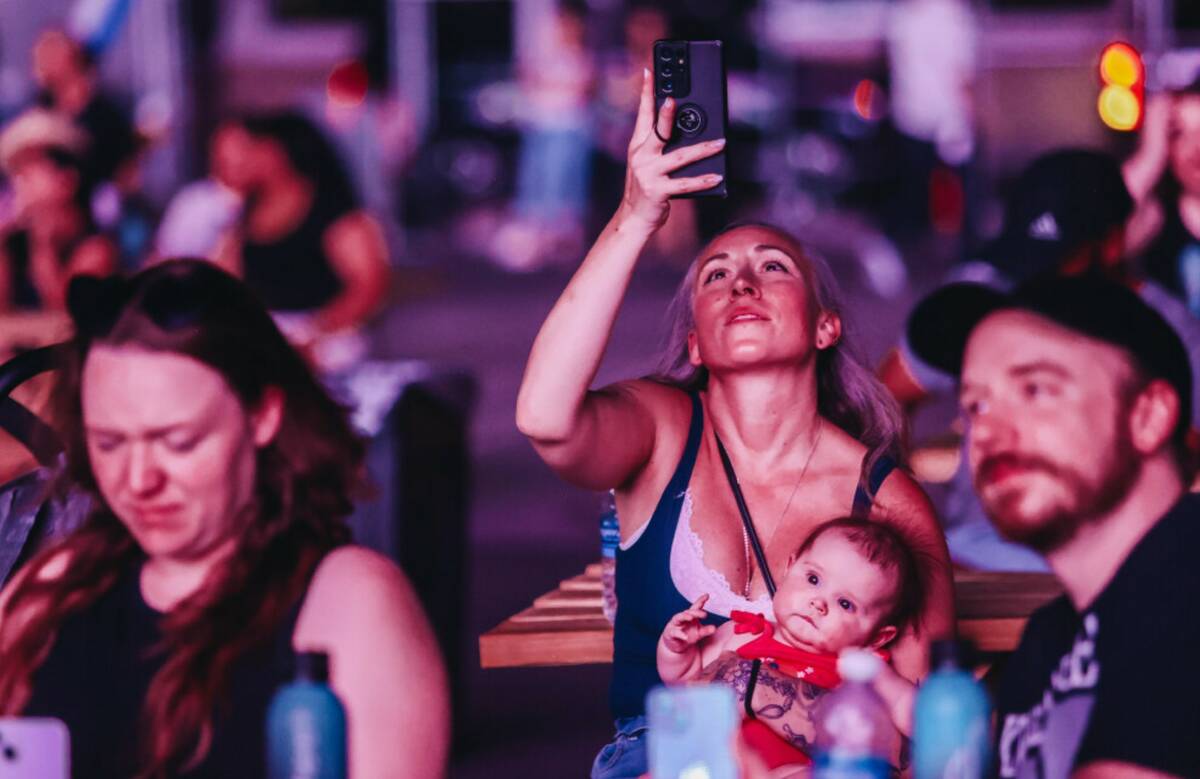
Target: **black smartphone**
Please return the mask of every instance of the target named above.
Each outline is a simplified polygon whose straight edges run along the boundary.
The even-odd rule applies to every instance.
[[[725,69],[722,43],[717,41],[658,40],[653,47],[653,63],[656,116],[666,98],[674,98],[676,105],[674,125],[663,153],[705,141],[725,138],[728,119]],[[716,154],[690,164],[670,174],[672,178],[691,177],[709,174],[726,175],[726,149]],[[724,197],[728,194],[724,177],[717,185],[712,188],[676,197]]]

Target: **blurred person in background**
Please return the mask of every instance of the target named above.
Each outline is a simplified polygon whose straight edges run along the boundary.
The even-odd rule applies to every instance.
[[[1119,164],[1108,154],[1092,150],[1066,149],[1048,153],[1034,160],[1020,175],[1007,200],[1003,228],[1000,236],[982,249],[981,258],[954,266],[939,287],[969,280],[1002,291],[1040,275],[1101,275],[1137,289],[1145,301],[1171,322],[1193,356],[1194,363],[1200,367],[1200,327],[1176,298],[1156,284],[1137,279],[1124,254],[1125,225],[1133,209],[1133,201],[1125,186]],[[960,456],[940,513],[952,557],[959,564],[974,569],[1044,571],[1047,565],[1035,551],[1003,539],[987,519],[973,485],[965,456]],[[924,361],[912,348],[910,343],[943,326],[918,303],[909,317],[901,343],[886,356],[879,373],[887,386],[909,412],[935,397],[951,397],[958,391],[955,377]]]
[[[127,113],[99,88],[96,60],[90,50],[62,29],[50,28],[39,34],[32,51],[32,67],[34,79],[39,89],[38,104],[63,114],[85,131],[91,142],[81,159],[87,174],[96,183],[113,181],[125,192],[136,187],[136,156],[141,145]]]
[[[154,253],[157,258],[190,257],[217,260],[225,237],[238,226],[244,204],[243,194],[239,189],[241,170],[247,163],[247,152],[250,142],[249,132],[236,121],[225,121],[218,125],[209,139],[208,154],[208,175],[181,188],[172,198],[163,215],[155,238]]]
[[[633,2],[628,8],[623,24],[624,46],[605,66],[599,105],[603,112],[597,124],[599,148],[620,164],[623,174],[628,140],[633,127],[631,119],[636,113],[645,68],[653,66],[653,45],[655,41],[670,38],[670,18],[665,10],[651,2]],[[651,253],[686,263],[697,249],[697,206],[693,200],[678,200],[673,205],[667,222],[655,233],[649,248]]]
[[[247,287],[209,262],[177,261],[156,265],[132,278],[80,279],[71,286],[70,302],[76,333],[57,398],[71,478],[92,501],[84,526],[31,559],[0,595],[0,715],[57,716],[69,726],[76,777],[172,776],[261,778],[266,775],[264,724],[271,696],[292,677],[292,651],[324,651],[330,658],[331,684],[346,707],[351,778],[442,777],[449,742],[446,678],[431,630],[406,576],[388,559],[350,544],[346,522],[362,478],[363,443],[350,428],[345,409],[332,400]]]
[[[550,467],[568,482],[590,489],[615,490],[622,543],[617,553],[617,608],[611,702],[618,734],[596,757],[592,777],[634,777],[646,771],[644,699],[649,689],[662,682],[655,666],[656,644],[669,619],[706,593],[706,609],[720,622],[734,609],[767,612],[771,605],[764,573],[755,559],[719,455],[726,446],[771,570],[781,577],[789,557],[813,528],[828,519],[851,514],[890,523],[913,546],[931,594],[917,630],[906,632],[894,649],[897,670],[913,681],[925,672],[928,637],[952,632],[952,586],[945,544],[926,495],[898,466],[904,420],[888,392],[855,358],[847,342],[835,283],[828,269],[783,230],[763,225],[734,226],[713,239],[685,274],[672,309],[675,315],[663,368],[656,378],[624,381],[599,390],[590,389],[638,258],[674,204],[668,196],[710,188],[718,177],[669,178],[670,172],[721,149],[722,142],[708,142],[662,154],[674,117],[674,102],[667,101],[656,119],[651,79],[646,75],[629,151],[626,186],[621,204],[546,319],[533,345],[517,401],[516,423]]]
[[[519,54],[517,66],[520,85],[523,127],[516,185],[515,220],[501,229],[496,239],[496,260],[511,270],[532,270],[548,261],[575,260],[575,253],[582,248],[584,223],[590,194],[593,112],[590,104],[596,75],[592,54],[586,45],[586,8],[562,0],[552,13],[540,19],[532,46]]]
[[[962,0],[902,0],[891,7],[887,38],[890,79],[890,108],[892,120],[901,137],[900,174],[905,187],[897,201],[898,224],[903,229],[934,227],[942,231],[966,228],[964,176],[975,151],[975,112],[972,95],[976,72],[976,27],[970,6]],[[934,192],[937,188],[958,193],[957,225],[940,223],[948,215],[933,213],[934,201],[944,201],[943,193]]]
[[[1193,315],[1200,316],[1200,80],[1181,90],[1153,96],[1149,101],[1138,148],[1123,166],[1126,183],[1137,204],[1137,210],[1131,223],[1129,241],[1131,254],[1140,255],[1140,264],[1145,274],[1184,301]]]
[[[271,311],[291,341],[307,353],[324,372],[337,372],[364,358],[367,348],[363,326],[379,309],[390,291],[389,249],[379,222],[361,207],[350,180],[329,141],[309,119],[295,112],[245,118],[223,126],[213,161],[215,174],[245,201],[240,220],[226,236],[217,254],[217,263],[244,280]]]
[[[90,206],[94,182],[83,161],[90,139],[61,115],[44,109],[31,109],[8,125],[0,135],[0,165],[8,177],[13,195],[11,214],[6,224],[0,224],[0,311],[39,309],[63,310],[69,279],[81,274],[107,275],[116,268],[116,247],[95,225]]]

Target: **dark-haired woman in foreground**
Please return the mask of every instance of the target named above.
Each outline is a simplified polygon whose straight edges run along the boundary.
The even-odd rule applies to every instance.
[[[59,406],[73,478],[93,496],[94,508],[83,528],[31,560],[0,597],[0,715],[59,716],[70,728],[76,777],[263,777],[265,709],[276,688],[289,679],[292,650],[321,650],[330,655],[332,684],[347,708],[352,777],[440,777],[448,741],[446,681],[433,636],[407,580],[389,560],[350,545],[345,520],[361,475],[362,445],[349,426],[343,409],[332,401],[245,286],[207,262],[168,262],[126,280],[81,280],[72,287],[70,306],[77,329],[72,360],[63,377]]]
[[[918,632],[908,631],[894,647],[897,669],[913,680],[924,671],[927,638],[953,631],[950,569],[945,544],[926,496],[907,474],[896,468],[902,427],[896,402],[848,352],[832,278],[789,234],[770,226],[750,225],[728,230],[709,243],[689,269],[676,302],[671,352],[660,380],[625,381],[598,391],[589,390],[639,254],[668,215],[668,196],[712,187],[708,177],[673,179],[667,173],[718,149],[711,143],[663,154],[654,126],[653,96],[648,81],[644,84],[622,203],[548,317],[535,342],[518,400],[517,423],[547,463],[566,480],[591,489],[615,489],[622,541],[617,564],[618,613],[615,630],[612,702],[618,737],[598,755],[593,777],[636,777],[645,771],[644,694],[660,681],[655,666],[656,641],[670,618],[706,593],[708,611],[724,619],[732,609],[768,613],[770,598],[719,458],[718,435],[727,450],[771,571],[781,575],[790,556],[812,529],[834,517],[853,514],[892,524],[917,553],[931,593]],[[658,117],[658,135],[669,136],[674,108],[669,102]]]

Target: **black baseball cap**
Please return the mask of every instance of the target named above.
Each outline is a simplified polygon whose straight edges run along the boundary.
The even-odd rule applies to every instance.
[[[1166,380],[1178,392],[1180,407],[1178,434],[1182,435],[1190,425],[1193,381],[1189,355],[1176,330],[1128,286],[1094,275],[1070,277],[1043,276],[1032,280],[1007,293],[975,283],[958,283],[945,286],[926,297],[910,315],[907,334],[910,348],[923,361],[954,376],[960,375],[965,348],[972,330],[987,317],[1000,310],[1026,310],[1086,336],[1122,348],[1147,377]]]
[[[1134,203],[1115,158],[1103,152],[1085,149],[1062,149],[1039,156],[1020,175],[1007,199],[1001,235],[981,249],[982,258],[1002,271],[1012,280],[1019,282],[1056,268],[1073,253],[1086,244],[1104,239],[1116,228],[1122,227],[1132,214]]]

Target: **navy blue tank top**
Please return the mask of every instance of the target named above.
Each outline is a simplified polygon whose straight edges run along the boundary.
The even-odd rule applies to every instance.
[[[659,637],[671,617],[691,605],[676,589],[670,573],[670,554],[685,494],[691,479],[703,434],[703,410],[699,395],[693,393],[691,421],[683,454],[648,523],[638,540],[628,549],[618,548],[616,572],[617,611],[614,629],[613,679],[610,689],[610,705],[615,718],[644,715],[645,697],[650,689],[662,683],[656,664],[656,653]],[[871,509],[871,497],[895,467],[895,460],[882,456],[872,469],[865,486],[861,481],[855,492],[852,514],[864,517]],[[705,623],[719,625],[727,619],[711,613]]]

